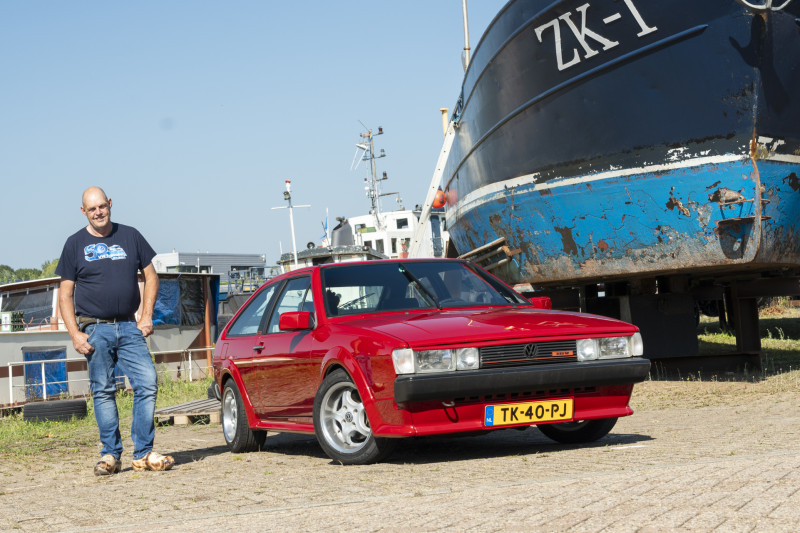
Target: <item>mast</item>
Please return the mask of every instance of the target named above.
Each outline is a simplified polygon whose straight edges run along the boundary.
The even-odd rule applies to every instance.
[[[469,29],[468,28],[467,0],[462,0],[463,21],[464,25],[464,38],[465,40],[463,53],[462,58],[463,65],[465,72],[468,68],[470,61]]]
[[[371,203],[370,214],[374,215],[377,227],[381,229],[380,208],[380,203],[379,199],[381,195],[379,191],[379,186],[380,182],[388,179],[385,171],[382,177],[378,179],[375,160],[386,156],[384,148],[380,150],[380,154],[376,156],[374,146],[374,136],[383,134],[382,127],[379,126],[377,133],[373,134],[372,130],[368,128],[367,132],[359,135],[365,141],[355,146],[364,151],[362,160],[370,162],[370,175],[369,179],[365,179],[366,184],[365,189],[369,198]]]

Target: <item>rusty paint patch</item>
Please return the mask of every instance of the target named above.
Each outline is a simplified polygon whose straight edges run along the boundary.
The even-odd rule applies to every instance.
[[[782,181],[787,184],[796,192],[800,192],[800,180],[795,172],[792,172],[789,176],[785,177]]]
[[[600,251],[604,252],[609,251],[610,247],[606,241],[602,239],[598,241],[597,246]]]
[[[561,235],[562,241],[562,245],[564,253],[569,254],[578,255],[578,248],[572,234],[572,228],[565,228],[555,227],[554,229]]]
[[[677,209],[679,213],[685,216],[689,217],[691,213],[689,209],[683,205],[682,201],[672,196],[670,196],[669,200],[666,204],[666,206],[669,210],[673,210]]]
[[[740,192],[729,189],[723,187],[715,191],[710,195],[708,196],[709,202],[717,202],[721,204],[725,204],[744,201],[745,197]]]

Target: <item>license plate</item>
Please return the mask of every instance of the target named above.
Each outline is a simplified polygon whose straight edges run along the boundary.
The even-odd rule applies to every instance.
[[[573,398],[533,402],[492,405],[485,407],[484,426],[499,426],[515,424],[535,424],[543,422],[572,420],[573,416]]]

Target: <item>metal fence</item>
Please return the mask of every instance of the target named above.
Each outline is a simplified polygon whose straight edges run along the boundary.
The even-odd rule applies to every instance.
[[[76,358],[20,362],[7,362],[8,372],[8,380],[9,400],[13,405],[13,391],[14,387],[13,382],[13,366],[27,366],[40,365],[41,377],[41,383],[25,383],[18,387],[24,387],[26,390],[31,387],[42,387],[42,399],[47,400],[47,385],[57,385],[66,384],[69,389],[69,381],[77,382],[84,381],[88,381],[88,378],[71,380],[69,378],[69,373],[67,373],[68,378],[67,381],[52,381],[48,382],[46,378],[45,365],[50,364],[55,364],[79,361],[86,361],[84,357]]]
[[[48,400],[47,385],[61,385],[66,384],[68,392],[72,383],[88,382],[90,378],[71,378],[70,374],[76,374],[76,372],[67,372],[67,381],[47,381],[45,365],[75,362],[87,362],[83,356],[77,358],[55,359],[37,361],[17,362],[8,362],[8,388],[10,404],[15,404],[14,397],[14,390],[13,367],[40,365],[41,383],[34,383],[26,382],[20,385],[16,385],[17,388],[24,388],[26,392],[25,398],[27,402],[28,392],[32,388],[41,388],[41,399]],[[175,373],[176,379],[181,371],[184,363],[186,363],[187,381],[194,381],[195,367],[201,372],[204,377],[210,373],[211,369],[207,363],[207,357],[201,359],[192,356],[199,352],[213,352],[213,347],[151,352],[152,356],[166,355],[178,353],[182,354],[179,368],[172,369],[166,364],[168,372]],[[33,391],[33,395],[39,398],[38,391]]]
[[[193,359],[192,354],[199,352],[212,352],[214,347],[208,347],[204,348],[200,348],[179,350],[157,351],[150,354],[154,356],[181,353],[181,363],[186,362],[188,367],[188,381],[194,381],[193,373],[193,369],[195,366],[200,370],[204,371],[204,375],[208,375],[211,369],[208,364],[202,365],[199,364],[199,359]],[[181,369],[179,368],[171,371],[177,374]],[[203,362],[207,362],[207,358],[203,358]]]

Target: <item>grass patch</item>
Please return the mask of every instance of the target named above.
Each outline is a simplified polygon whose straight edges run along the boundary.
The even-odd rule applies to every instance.
[[[765,378],[787,372],[800,369],[800,310],[790,307],[773,306],[763,309],[760,314],[759,327],[762,347],[760,372],[753,371],[753,377]],[[718,319],[701,315],[698,329],[699,355],[719,355],[733,353],[736,349],[736,339],[732,333],[721,328]]]
[[[21,411],[9,414],[0,418],[0,463],[4,463],[10,458],[35,455],[45,452],[51,454],[60,452],[64,454],[97,447],[99,442],[91,397],[87,399],[87,417],[83,419],[74,419],[70,421],[54,421],[32,422],[24,420]],[[192,382],[167,379],[165,372],[159,375],[159,391],[156,405],[156,409],[207,397],[207,388],[212,382],[211,378]],[[134,395],[129,391],[118,391],[117,396],[117,406],[120,418],[120,429],[123,436],[129,435]]]
[[[21,412],[0,418],[0,463],[4,463],[10,458],[60,450],[64,453],[77,449],[83,449],[95,445],[97,440],[94,418],[76,419],[69,421],[56,421],[28,422],[23,420]]]
[[[782,400],[795,401],[800,400],[800,310],[787,305],[774,305],[761,310],[759,324],[762,348],[759,368],[755,367],[713,372],[698,370],[682,370],[678,372],[661,373],[656,365],[652,370],[650,379],[635,386],[631,404],[634,409],[687,409],[698,407],[721,405],[729,406],[753,402],[774,402],[779,395]],[[703,357],[736,353],[736,340],[734,335],[720,327],[718,318],[701,315],[698,330],[699,354]]]

